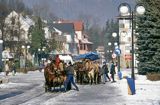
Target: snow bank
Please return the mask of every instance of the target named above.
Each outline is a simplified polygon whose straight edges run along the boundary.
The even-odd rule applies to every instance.
[[[115,87],[119,89],[120,89],[122,95],[125,96],[127,104],[128,105],[145,105],[143,104],[150,105],[160,105],[160,81],[153,81],[147,80],[146,76],[138,75],[136,73],[135,77],[136,77],[135,83],[136,93],[135,95],[129,95],[128,92],[128,87],[127,80],[125,79],[119,80],[115,83],[113,84],[111,84]],[[131,75],[126,73],[128,72],[125,72],[126,74],[124,74],[128,76]]]

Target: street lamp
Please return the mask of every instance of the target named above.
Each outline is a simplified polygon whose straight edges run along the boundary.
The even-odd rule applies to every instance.
[[[111,59],[110,54],[111,53],[110,46],[113,44],[110,42],[106,43],[108,44],[108,47],[107,54],[108,52],[107,57],[108,61]]]
[[[114,43],[115,47],[116,48],[114,49],[119,48],[119,34],[118,36],[116,32],[113,32],[112,35],[114,38],[117,37],[117,42]],[[118,55],[118,71],[120,71],[120,55]]]
[[[135,79],[134,70],[134,34],[133,36],[134,32],[134,28],[133,30],[134,27],[133,24],[134,16],[136,16],[136,14],[142,15],[143,13],[144,15],[145,9],[142,5],[138,4],[135,6],[134,10],[131,10],[131,8],[129,4],[127,3],[122,3],[121,5],[120,3],[118,10],[119,8],[120,15],[123,16],[130,15],[130,17],[132,25],[131,29],[132,29],[131,37],[132,39],[132,70],[131,75],[132,79]]]
[[[26,45],[22,45],[22,49],[24,49],[25,57],[25,69],[26,71],[27,63],[28,55],[28,51],[30,47],[29,45],[25,46]]]
[[[119,44],[116,42],[115,41],[114,46],[117,46]]]
[[[108,46],[111,46],[113,44],[110,42],[108,42]]]
[[[46,47],[42,47],[44,48],[40,48],[38,49],[39,55],[39,61],[38,59],[39,63],[39,67],[40,66],[40,62],[41,60],[44,65],[44,62],[46,59],[44,55],[45,55],[45,51]]]
[[[3,69],[2,68],[2,57],[3,45],[3,40],[0,40],[0,69]],[[0,70],[0,71],[1,71],[2,70]]]
[[[117,33],[113,32],[112,35],[114,38],[117,37]]]

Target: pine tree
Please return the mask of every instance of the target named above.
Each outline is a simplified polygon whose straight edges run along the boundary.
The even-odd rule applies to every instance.
[[[44,31],[42,26],[42,22],[40,18],[38,18],[37,22],[36,22],[34,27],[33,28],[32,32],[31,33],[32,37],[31,35],[31,41],[32,49],[31,47],[32,52],[37,52],[38,49],[44,47],[45,41]]]
[[[117,33],[117,36],[118,34],[118,22],[117,21],[109,20],[106,22],[106,26],[105,29],[103,33],[104,33],[104,40],[103,38],[104,42],[105,49],[111,51],[109,50],[114,50],[115,48],[114,43],[117,42],[118,42],[118,36],[117,37],[114,38],[112,35],[113,32]],[[105,55],[109,57],[107,57],[110,61],[111,57],[111,54],[107,54]],[[110,46],[108,46],[109,41],[110,42],[113,44]]]
[[[144,4],[145,10],[146,10],[144,15],[143,16],[139,16],[136,18],[136,22],[138,27],[136,30],[136,31],[138,34],[136,35],[137,39],[137,46],[138,48],[136,52],[138,56],[137,57],[138,62],[139,60],[138,66],[138,70],[139,74],[145,74],[149,72],[160,72],[160,36],[160,17],[159,12],[160,10],[158,6],[160,5],[159,0],[140,0],[140,3]]]

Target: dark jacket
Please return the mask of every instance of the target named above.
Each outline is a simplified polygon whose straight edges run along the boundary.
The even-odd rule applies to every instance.
[[[115,66],[116,65],[112,64],[110,70],[110,74],[115,74]]]
[[[16,71],[16,67],[14,63],[12,65],[12,71]]]
[[[69,65],[66,69],[66,74],[69,75],[74,75],[74,69],[73,65]]]
[[[107,65],[103,65],[102,68],[104,70],[104,74],[107,74],[109,72],[108,69]]]

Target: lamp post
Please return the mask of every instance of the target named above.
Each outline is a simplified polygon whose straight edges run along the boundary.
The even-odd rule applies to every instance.
[[[41,49],[39,47],[38,52],[38,61],[40,67],[41,57],[42,59],[41,54]]]
[[[28,59],[28,55],[30,46],[28,44],[27,47],[26,59]]]
[[[47,59],[43,56],[45,55],[45,51],[46,47],[42,47],[44,48],[40,48],[38,49],[39,55],[39,65],[40,67],[40,62],[41,60],[44,65],[44,61]]]
[[[3,45],[3,40],[0,40],[0,70],[1,68],[2,70],[2,65],[3,65],[2,61],[2,57]],[[0,71],[1,73],[1,70]]]
[[[26,45],[22,45],[22,49],[24,49],[25,57],[25,69],[26,71],[27,63],[28,55],[28,51],[30,47],[29,45],[25,46]]]
[[[113,32],[112,35],[114,38],[117,37],[117,41],[118,42],[114,43],[116,49],[117,46],[119,49],[119,43],[120,45],[119,40],[119,34],[118,36],[116,32]],[[118,71],[120,71],[120,55],[118,55]]]
[[[110,48],[112,44],[111,42],[108,42],[108,48],[107,52],[109,53],[108,56],[109,54],[108,58],[109,62],[111,60],[111,56],[110,53],[112,53],[112,50],[109,50],[112,48]]]
[[[135,6],[134,10],[131,10],[131,8],[129,4],[127,3],[123,3],[119,5],[119,9],[118,7],[121,16],[128,16],[129,15],[130,16],[131,24],[132,24],[131,29],[131,39],[132,37],[131,43],[132,49],[131,47],[132,51],[131,49],[132,55],[132,68],[131,75],[132,79],[135,79],[134,70],[134,28],[133,24],[134,26],[133,19],[134,21],[134,16],[136,16],[136,14],[142,15],[143,13],[144,15],[145,9],[142,5],[138,4]]]

